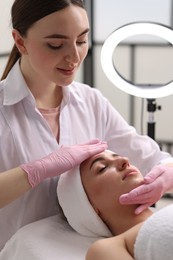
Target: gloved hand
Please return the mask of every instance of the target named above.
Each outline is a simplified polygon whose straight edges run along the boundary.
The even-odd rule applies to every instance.
[[[20,169],[21,168],[26,172],[28,176],[28,180],[31,186],[34,187],[44,180],[44,179],[57,176],[69,170],[78,165],[83,161],[92,156],[103,151],[107,148],[107,146],[106,142],[101,142],[97,139],[95,139],[87,143],[76,145],[71,146],[67,147],[63,146],[62,147],[41,159],[33,162],[20,165]]]
[[[173,167],[164,165],[158,165],[154,167],[153,167],[149,173],[144,178],[144,184],[138,187],[126,194],[121,195],[119,199],[120,203],[123,204],[138,204],[140,205],[136,208],[135,213],[137,215],[139,214],[147,208],[157,202],[163,195],[163,194],[171,188],[173,188]]]

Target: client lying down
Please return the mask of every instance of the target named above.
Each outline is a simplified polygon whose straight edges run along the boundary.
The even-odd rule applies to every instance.
[[[128,159],[120,156],[110,151],[106,150],[106,151],[92,157],[81,164],[80,169],[78,168],[73,169],[70,173],[62,175],[59,181],[57,191],[59,202],[70,225],[79,233],[86,236],[97,237],[112,237],[99,240],[92,245],[87,254],[86,259],[89,260],[95,260],[110,259],[108,260],[124,259],[129,260],[134,258],[134,246],[137,234],[142,224],[148,217],[152,215],[152,211],[147,209],[138,215],[134,215],[134,209],[139,205],[121,205],[119,202],[120,195],[130,191],[143,183],[143,177],[138,169],[130,164]]]

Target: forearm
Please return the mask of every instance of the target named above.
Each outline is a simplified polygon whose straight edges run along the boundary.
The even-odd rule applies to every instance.
[[[107,144],[98,140],[99,139],[94,139],[84,144],[62,147],[57,150],[38,160],[20,165],[20,167],[15,168],[2,173],[0,173],[0,208],[1,208],[13,201],[19,197],[32,188],[33,188],[46,179],[55,177],[73,168],[78,165],[83,161],[92,156],[103,151],[107,148]]]
[[[19,167],[0,173],[0,208],[1,208],[5,206],[24,194],[26,192],[31,189],[31,186],[28,181],[27,174]]]

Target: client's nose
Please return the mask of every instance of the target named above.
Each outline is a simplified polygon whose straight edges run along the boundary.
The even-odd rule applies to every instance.
[[[121,171],[125,169],[129,166],[129,162],[128,158],[124,157],[120,157],[116,159],[116,166],[117,170]]]

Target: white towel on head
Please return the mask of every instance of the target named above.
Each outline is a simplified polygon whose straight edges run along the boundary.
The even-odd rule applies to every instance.
[[[79,167],[77,167],[72,170],[68,172],[61,175],[58,182],[57,193],[59,202],[68,221],[72,228],[82,235],[86,236],[95,237],[108,237],[112,236],[111,232],[101,219],[96,213],[89,201],[83,187],[81,180]]]
[[[135,245],[134,251],[136,260],[172,260],[173,258],[173,205],[171,205],[164,208],[163,208],[155,213],[145,221],[138,234]]]

